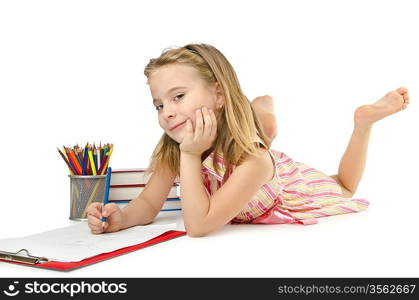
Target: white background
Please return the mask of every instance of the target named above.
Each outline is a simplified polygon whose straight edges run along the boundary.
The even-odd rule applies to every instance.
[[[234,67],[244,92],[249,99],[268,94],[274,98],[278,122],[278,136],[271,147],[330,175],[335,174],[353,128],[353,112],[359,105],[372,103],[399,86],[409,87],[411,103],[408,109],[378,122],[372,131],[366,171],[355,197],[367,199],[371,204],[366,212],[319,219],[319,224],[306,227],[299,225],[252,225],[230,226],[205,238],[195,239],[184,237],[69,273],[61,273],[6,264],[0,264],[0,276],[129,276],[133,277],[188,276],[271,276],[275,277],[334,276],[419,276],[417,219],[419,204],[417,193],[418,137],[414,130],[418,125],[417,93],[418,89],[419,49],[417,42],[418,8],[414,1],[204,1],[0,1],[0,188],[0,238],[20,237],[69,224],[69,187],[68,170],[55,148],[90,142],[110,142],[116,146],[110,164],[113,168],[146,167],[156,143],[162,134],[143,71],[150,58],[159,56],[164,48],[184,45],[191,42],[208,43],[222,51]],[[160,221],[165,222],[168,216],[159,216]]]

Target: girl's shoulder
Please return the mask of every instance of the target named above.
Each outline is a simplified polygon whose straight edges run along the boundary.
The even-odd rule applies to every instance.
[[[250,160],[248,159],[255,160],[270,160],[270,154],[271,156],[269,149],[264,143],[262,139],[257,136],[254,140],[255,143],[258,143],[258,149],[257,153],[253,155],[245,154],[238,165],[232,167],[236,167],[240,165],[244,162]],[[206,155],[202,162],[203,166],[209,167],[213,163],[217,164],[218,167],[223,168],[226,166],[227,162],[224,158],[224,156],[222,152],[217,152],[213,151]]]
[[[263,144],[259,142],[259,146],[257,152],[254,154],[253,155],[247,154],[243,157],[242,162],[238,165],[240,165],[245,162],[249,162],[251,161],[255,162],[262,163],[266,162],[271,163],[271,157],[269,149]]]
[[[260,138],[255,139],[255,143],[259,143],[259,148],[256,154],[251,155],[247,154],[242,158],[240,163],[229,168],[227,162],[224,158],[223,153],[217,152],[212,152],[206,157],[202,163],[203,171],[211,174],[216,177],[217,180],[222,180],[225,173],[231,174],[236,168],[245,164],[256,172],[266,173],[266,178],[272,178],[275,171],[274,167],[275,165],[275,159],[273,155]],[[217,165],[218,173],[215,169],[215,165]]]
[[[258,136],[257,136],[255,140],[256,143],[258,143],[258,151],[256,155],[248,156],[246,157],[244,161],[247,161],[254,165],[258,166],[260,170],[267,174],[268,178],[273,179],[275,175],[276,158],[275,156],[271,151],[268,146],[266,146],[262,139]]]

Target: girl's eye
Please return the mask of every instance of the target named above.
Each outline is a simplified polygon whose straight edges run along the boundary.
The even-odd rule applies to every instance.
[[[161,110],[160,106],[161,107],[163,107],[162,103],[161,105],[159,105],[155,107],[157,111]],[[176,99],[178,97],[182,98],[184,95],[185,94],[181,94],[177,95],[173,98]]]
[[[176,95],[174,99],[176,99],[176,97],[183,97],[184,94],[178,94],[180,95]]]

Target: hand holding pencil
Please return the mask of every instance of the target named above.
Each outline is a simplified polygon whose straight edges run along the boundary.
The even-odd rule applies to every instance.
[[[90,229],[92,234],[100,234],[104,233],[115,232],[123,229],[123,217],[122,210],[114,203],[110,203],[105,206],[103,203],[94,202],[88,207],[88,211],[87,215],[88,219],[88,225]],[[103,227],[102,217],[106,217],[107,220]]]
[[[122,229],[122,212],[120,208],[114,203],[108,204],[110,185],[112,170],[110,166],[107,171],[104,198],[103,203],[93,203],[87,208],[88,224],[91,230],[94,234],[106,232],[113,232]],[[100,227],[99,223],[99,219],[102,223]]]

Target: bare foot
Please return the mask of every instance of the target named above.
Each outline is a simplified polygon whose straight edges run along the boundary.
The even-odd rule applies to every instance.
[[[396,90],[392,91],[388,93],[378,101],[372,104],[368,105],[363,105],[359,107],[355,110],[354,119],[356,124],[361,126],[365,126],[367,127],[372,126],[375,122],[395,113],[405,109],[409,103],[409,96],[407,88],[401,87]]]
[[[264,133],[271,141],[275,138],[277,133],[276,129],[277,125],[276,124],[276,120],[273,103],[273,97],[266,95],[265,96],[261,96],[254,99],[251,104],[255,112],[262,124]]]

